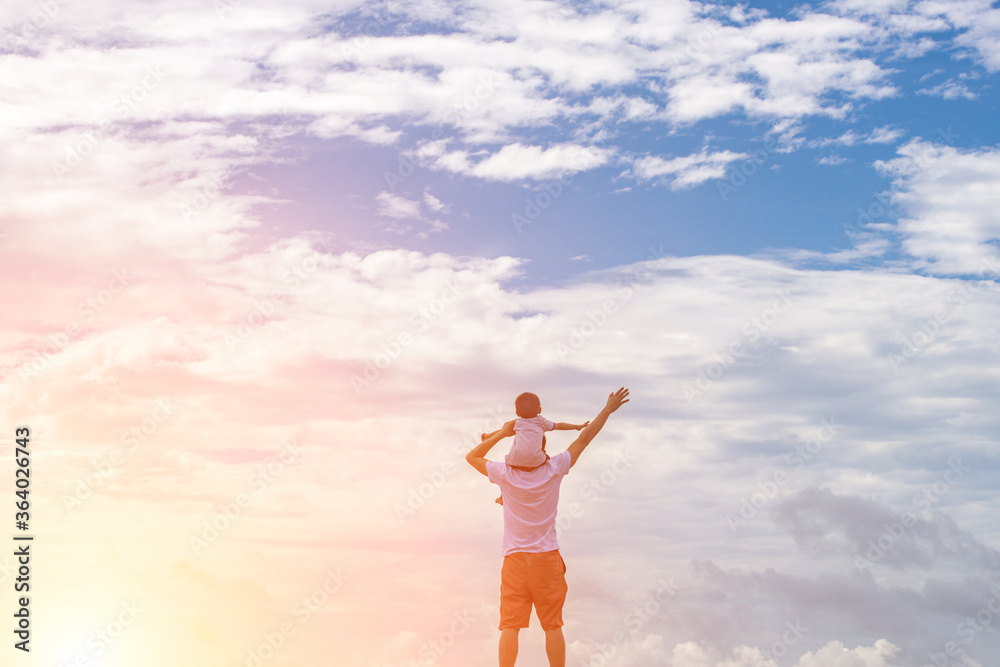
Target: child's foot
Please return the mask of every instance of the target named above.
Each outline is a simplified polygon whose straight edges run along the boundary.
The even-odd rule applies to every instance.
[[[503,501],[502,496],[499,496],[495,501],[497,504],[502,505],[503,505]]]

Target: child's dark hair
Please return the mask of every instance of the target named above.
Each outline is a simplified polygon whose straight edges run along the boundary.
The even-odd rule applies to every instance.
[[[518,417],[525,418],[530,418],[537,417],[540,413],[540,400],[536,394],[526,392],[519,395],[515,400],[515,411]]]

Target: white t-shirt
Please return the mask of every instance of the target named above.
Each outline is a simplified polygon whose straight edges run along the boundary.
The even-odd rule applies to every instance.
[[[506,463],[513,466],[532,467],[540,465],[545,462],[546,456],[542,449],[542,440],[544,432],[554,430],[555,423],[540,415],[533,418],[516,418],[514,425],[515,433],[512,446],[505,458]]]
[[[503,556],[518,552],[539,553],[558,549],[556,530],[556,519],[561,481],[570,469],[571,457],[567,450],[547,460],[545,464],[531,471],[513,470],[508,464],[494,461],[487,461],[486,467],[489,480],[500,486],[504,502],[503,507],[504,523]]]

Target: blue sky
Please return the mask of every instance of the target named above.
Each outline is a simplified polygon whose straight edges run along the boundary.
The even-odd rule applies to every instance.
[[[881,84],[894,90],[882,99],[867,98],[848,88],[825,95],[822,103],[831,108],[846,104],[849,109],[832,117],[824,113],[781,116],[732,112],[681,123],[652,119],[618,122],[594,146],[614,149],[618,158],[567,179],[564,192],[518,233],[512,216],[525,214],[554,178],[491,179],[421,167],[387,188],[385,172],[400,173],[399,156],[434,137],[462,137],[454,126],[416,117],[386,118],[386,128],[399,134],[389,146],[374,146],[349,139],[319,140],[301,134],[291,141],[291,163],[252,166],[246,188],[283,199],[265,218],[273,224],[336,231],[339,247],[410,249],[487,256],[510,255],[529,259],[524,278],[529,284],[565,280],[588,271],[637,261],[650,245],[674,256],[713,254],[757,255],[776,249],[800,248],[825,253],[852,247],[851,233],[868,221],[860,216],[888,190],[891,178],[876,169],[874,162],[892,160],[901,144],[915,139],[969,149],[997,143],[995,77],[976,52],[954,47],[955,30],[916,33],[935,40],[919,55],[898,52],[917,36],[894,36],[856,51],[856,57],[870,59],[882,72]],[[725,166],[718,176],[684,187],[660,178],[638,180],[626,172],[632,159],[643,156],[681,157],[705,150],[747,154]],[[415,202],[427,191],[447,207],[435,214],[449,229],[420,238],[421,223],[403,213],[389,220],[379,214],[374,200],[385,190]],[[541,124],[505,127],[509,139],[547,146],[562,143],[582,129],[580,119],[554,118]],[[575,105],[618,94],[634,95],[661,109],[667,100],[640,80],[626,85],[602,84],[570,95]],[[757,5],[772,18],[793,23],[804,14],[822,13],[827,6]],[[378,26],[379,36],[443,34],[421,23]],[[876,222],[891,224],[902,210],[888,206]],[[543,84],[536,92],[556,98],[566,91]],[[781,123],[794,123],[794,132],[783,136],[775,128]],[[498,102],[489,95],[469,115]],[[503,141],[477,144],[480,150],[496,150]],[[354,17],[339,24],[350,37]],[[888,257],[898,257],[895,241]],[[333,220],[351,219],[347,228]]]

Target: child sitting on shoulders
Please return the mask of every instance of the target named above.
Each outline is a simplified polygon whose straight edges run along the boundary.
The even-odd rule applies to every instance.
[[[515,400],[515,411],[518,417],[514,422],[514,441],[509,452],[505,458],[505,463],[515,469],[522,470],[531,470],[544,464],[550,458],[545,451],[545,431],[558,430],[582,430],[590,421],[583,424],[555,423],[541,415],[540,400],[536,394],[526,392],[519,395]],[[494,435],[495,431],[488,434],[483,434],[480,439],[485,440]],[[494,502],[503,505],[502,495]]]

